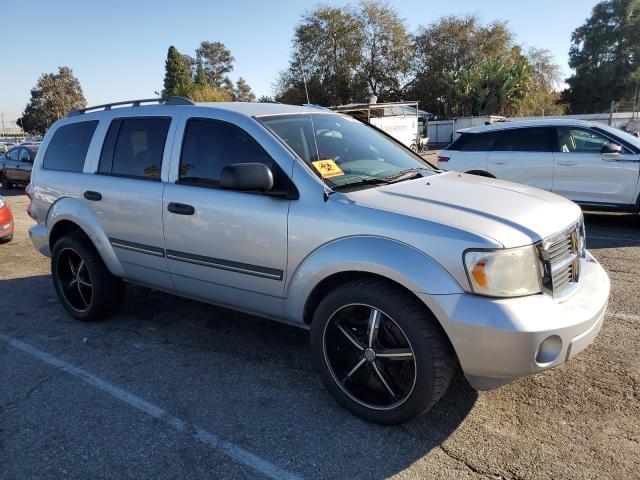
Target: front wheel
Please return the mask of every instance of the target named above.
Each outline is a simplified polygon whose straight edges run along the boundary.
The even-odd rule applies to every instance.
[[[457,365],[451,346],[437,324],[436,320],[421,303],[410,294],[391,284],[377,279],[362,279],[348,282],[328,294],[316,309],[311,328],[311,345],[313,361],[325,385],[340,404],[355,414],[369,421],[382,424],[397,424],[409,421],[425,413],[439,400],[448,387]]]

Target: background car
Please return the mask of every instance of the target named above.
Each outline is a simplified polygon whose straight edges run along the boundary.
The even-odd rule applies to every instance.
[[[441,168],[512,181],[554,192],[591,209],[639,212],[640,140],[629,133],[602,124],[582,121],[549,119],[505,123],[460,130],[460,137],[439,153],[438,162]]]
[[[0,183],[4,189],[8,189],[17,184],[25,185],[29,183],[34,159],[39,148],[39,145],[21,145],[11,149],[0,158]]]
[[[10,208],[1,195],[0,196],[0,242],[10,241],[12,239],[14,231],[14,225],[13,216]]]

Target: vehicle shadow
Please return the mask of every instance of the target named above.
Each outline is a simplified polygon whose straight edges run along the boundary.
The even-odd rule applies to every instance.
[[[420,418],[403,426],[379,426],[362,421],[337,405],[318,379],[311,366],[308,332],[298,328],[142,288],[129,286],[125,305],[115,317],[98,323],[85,323],[72,320],[56,299],[48,274],[0,281],[0,294],[9,314],[0,326],[0,332],[61,356],[67,361],[106,378],[135,392],[146,392],[144,399],[158,404],[169,412],[191,421],[226,440],[237,443],[276,464],[290,463],[292,473],[319,478],[382,478],[397,474],[443,443],[461,424],[475,404],[477,395],[461,374],[457,376],[446,394],[432,410]],[[69,412],[68,422],[73,422],[77,414]],[[110,422],[111,412],[99,412]],[[73,449],[75,445],[65,445],[64,449]]]
[[[0,188],[0,195],[7,197],[22,196],[26,196],[25,188],[23,187],[16,187],[18,188],[14,188],[8,189]]]
[[[587,247],[590,249],[636,247],[640,245],[640,214],[626,214],[591,212],[584,212],[587,241]]]

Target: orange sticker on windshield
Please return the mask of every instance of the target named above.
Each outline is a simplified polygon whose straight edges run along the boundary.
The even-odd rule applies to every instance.
[[[313,165],[323,178],[327,178],[344,175],[344,173],[336,163],[330,159],[325,160],[321,160],[312,162]]]

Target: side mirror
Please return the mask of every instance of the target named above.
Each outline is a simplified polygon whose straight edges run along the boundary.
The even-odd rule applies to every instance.
[[[622,151],[622,147],[621,146],[614,143],[607,143],[602,146],[601,151],[602,154],[618,154]]]
[[[240,163],[229,165],[223,168],[220,175],[220,187],[226,189],[244,191],[258,191],[263,192],[270,191],[274,185],[273,173],[267,166],[261,163]]]

